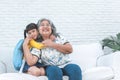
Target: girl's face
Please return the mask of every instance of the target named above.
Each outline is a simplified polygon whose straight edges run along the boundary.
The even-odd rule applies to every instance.
[[[45,20],[41,22],[39,29],[39,33],[44,37],[47,37],[45,36],[49,37],[52,32],[50,23],[46,20]]]
[[[33,30],[29,30],[27,34],[28,34],[28,36],[32,39],[37,39],[38,33],[37,29],[31,29]]]

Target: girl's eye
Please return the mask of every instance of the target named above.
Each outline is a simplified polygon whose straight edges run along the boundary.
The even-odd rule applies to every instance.
[[[28,35],[32,34],[30,33],[32,32],[28,32]]]

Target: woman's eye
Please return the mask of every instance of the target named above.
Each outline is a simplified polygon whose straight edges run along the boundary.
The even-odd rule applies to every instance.
[[[41,26],[44,26],[44,24],[41,24]]]

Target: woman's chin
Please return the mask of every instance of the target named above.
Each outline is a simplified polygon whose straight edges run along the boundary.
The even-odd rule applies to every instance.
[[[49,36],[51,34],[49,33],[44,33],[43,36]]]

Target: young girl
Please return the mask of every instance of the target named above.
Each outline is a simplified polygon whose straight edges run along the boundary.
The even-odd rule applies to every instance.
[[[32,47],[32,48],[29,49],[29,45],[28,47],[29,43],[29,41],[32,39],[36,41],[40,40],[38,38],[39,33],[38,32],[37,25],[35,23],[31,23],[27,25],[25,30],[24,31],[24,37],[25,39],[23,45],[23,50],[25,61],[26,61],[23,69],[23,72],[36,76],[41,76],[45,75],[44,65],[42,64],[37,56],[42,56],[40,55],[36,55],[36,52],[39,52],[40,54],[40,50]],[[34,57],[36,60],[33,61]]]

